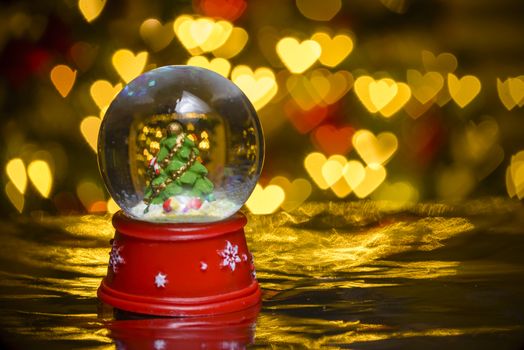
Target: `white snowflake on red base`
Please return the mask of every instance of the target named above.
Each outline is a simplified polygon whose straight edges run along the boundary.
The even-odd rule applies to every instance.
[[[160,271],[155,277],[155,282],[154,282],[157,288],[165,288],[167,283],[168,283],[167,276],[167,274],[162,274]]]
[[[121,255],[121,251],[123,248],[123,246],[118,246],[116,240],[112,240],[112,248],[110,254],[109,266],[111,267],[114,273],[118,272],[119,265],[124,264],[125,264],[125,261]]]
[[[238,245],[234,245],[230,242],[226,240],[226,247],[222,250],[217,252],[223,259],[221,266],[224,267],[229,266],[229,268],[233,271],[235,270],[236,266],[236,264],[241,262],[241,258],[238,254]]]

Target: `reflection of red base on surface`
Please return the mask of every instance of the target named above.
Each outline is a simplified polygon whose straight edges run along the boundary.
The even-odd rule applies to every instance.
[[[219,222],[195,224],[172,224],[144,222],[132,219],[119,212],[113,218],[113,224],[116,230],[110,257],[108,272],[98,291],[98,295],[101,300],[119,309],[142,314],[173,316],[192,316],[228,313],[252,307],[260,302],[261,294],[259,286],[254,276],[254,267],[251,255],[248,250],[243,229],[247,221],[244,215],[238,214]]]
[[[205,316],[185,318],[130,319],[111,321],[106,325],[110,331],[109,336],[114,339],[118,349],[136,350],[143,349],[243,349],[253,343],[255,334],[255,323],[260,308],[260,304],[253,307],[232,313],[210,316]]]

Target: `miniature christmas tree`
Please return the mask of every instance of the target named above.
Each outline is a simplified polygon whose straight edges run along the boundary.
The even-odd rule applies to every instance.
[[[148,170],[150,178],[150,182],[144,194],[144,202],[148,205],[144,212],[147,212],[150,204],[159,204],[164,203],[173,197],[179,195],[187,195],[203,199],[209,198],[213,192],[214,186],[212,182],[207,178],[208,171],[204,165],[199,161],[199,151],[195,144],[184,131],[183,126],[177,122],[173,122],[167,126],[167,136],[160,140],[160,149],[156,156],[151,159]]]

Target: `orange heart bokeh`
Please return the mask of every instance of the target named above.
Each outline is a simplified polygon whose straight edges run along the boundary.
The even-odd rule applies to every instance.
[[[351,126],[346,126],[339,128],[329,124],[318,127],[312,134],[312,139],[314,143],[320,150],[329,155],[338,154],[343,155],[350,151],[352,147],[351,138],[355,131]]]
[[[284,110],[286,115],[297,131],[303,134],[307,133],[313,129],[323,121],[327,117],[328,113],[328,108],[321,106],[317,106],[307,111],[302,110],[294,101],[290,100],[284,106]]]

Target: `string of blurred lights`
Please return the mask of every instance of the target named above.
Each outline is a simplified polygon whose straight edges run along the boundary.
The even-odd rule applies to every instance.
[[[245,206],[255,214],[269,214],[281,208],[287,211],[294,210],[310,197],[316,187],[321,190],[330,190],[337,198],[372,198],[408,203],[416,202],[421,196],[416,184],[406,180],[388,181],[388,164],[402,146],[394,132],[387,131],[376,134],[365,128],[357,128],[351,124],[326,122],[331,108],[344,99],[357,99],[375,122],[387,121],[404,112],[415,122],[434,106],[443,107],[452,101],[462,110],[474,103],[489,82],[483,82],[475,75],[457,75],[458,60],[451,52],[437,54],[421,49],[421,64],[424,70],[405,67],[406,81],[396,80],[386,72],[369,73],[362,69],[351,71],[335,68],[344,63],[352,53],[359,50],[356,35],[346,28],[316,30],[308,37],[281,35],[272,28],[262,27],[258,34],[268,65],[256,67],[232,63],[232,59],[241,53],[251,40],[249,31],[232,23],[249,8],[246,0],[202,0],[193,2],[197,14],[184,14],[163,23],[158,18],[147,18],[140,24],[138,32],[148,50],[135,52],[127,48],[118,49],[108,57],[102,57],[96,45],[79,41],[69,48],[73,64],[58,63],[49,72],[49,80],[61,97],[66,100],[79,83],[84,84],[84,74],[94,60],[109,60],[120,81],[101,78],[89,84],[89,92],[98,114],[85,116],[78,127],[82,136],[93,151],[97,152],[97,137],[102,118],[108,106],[125,85],[144,71],[156,67],[150,55],[166,49],[176,38],[191,57],[176,62],[207,68],[231,80],[242,89],[258,111],[280,103],[289,122],[299,134],[308,134],[318,151],[309,152],[302,160],[308,179],[274,174],[258,185]],[[500,130],[495,118],[485,117],[480,123],[471,122],[464,128],[455,132],[451,139],[451,165],[444,168],[435,180],[436,192],[441,199],[466,196],[482,180],[503,163],[505,154],[500,144]],[[18,155],[8,160],[5,166],[7,178],[4,192],[17,211],[23,212],[28,182],[44,198],[52,197],[56,160],[51,152],[41,150],[27,159]],[[96,182],[89,179],[81,179],[76,188],[76,195],[86,210],[91,212],[116,211],[117,207]],[[494,83],[501,103],[508,111],[524,107],[524,75],[496,79]],[[296,6],[302,15],[310,20],[329,21],[341,8],[341,0],[314,1],[310,0],[296,0]],[[512,156],[506,171],[506,188],[510,197],[524,198],[524,150]],[[78,8],[85,20],[93,25],[105,8],[106,0],[78,0]],[[383,2],[395,11],[403,12],[402,2]],[[275,58],[279,59],[281,69],[274,65]],[[269,47],[272,53],[264,51]]]

